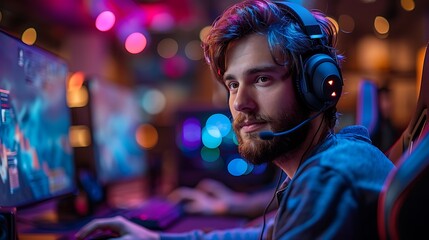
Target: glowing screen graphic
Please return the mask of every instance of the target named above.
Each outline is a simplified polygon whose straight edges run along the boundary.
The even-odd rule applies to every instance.
[[[65,86],[68,73],[68,67],[62,59],[34,46],[29,46],[14,38],[0,31],[0,130],[0,206],[21,206],[35,203],[74,191],[75,187],[74,178],[74,167],[72,149],[69,141],[70,113],[66,101],[66,91]]]
[[[91,111],[93,124],[92,131],[94,140],[97,172],[97,177],[102,183],[107,184],[143,176],[147,170],[146,152],[139,144],[136,138],[138,129],[147,120],[140,106],[136,95],[132,90],[116,84],[104,81],[100,78],[92,78],[89,82],[89,89],[91,97]]]

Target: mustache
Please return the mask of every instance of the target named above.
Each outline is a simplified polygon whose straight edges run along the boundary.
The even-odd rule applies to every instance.
[[[272,119],[266,116],[259,114],[249,114],[239,113],[233,120],[233,126],[235,129],[239,129],[242,125],[243,126],[246,121],[266,122],[271,122],[272,120]]]

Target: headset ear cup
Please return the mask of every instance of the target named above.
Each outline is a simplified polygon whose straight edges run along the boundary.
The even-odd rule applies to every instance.
[[[310,56],[302,65],[303,72],[298,84],[299,85],[298,90],[309,108],[316,111],[335,105],[338,101],[341,95],[342,91],[343,82],[340,70],[335,60],[327,54],[317,54]]]

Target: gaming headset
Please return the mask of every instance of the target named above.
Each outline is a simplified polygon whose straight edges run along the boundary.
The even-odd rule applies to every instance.
[[[308,56],[301,60],[301,73],[297,80],[296,86],[298,91],[305,103],[311,110],[320,111],[325,110],[330,107],[336,105],[341,95],[342,91],[343,81],[340,69],[336,60],[331,56],[322,52],[318,52]],[[282,10],[286,12],[295,19],[307,35],[312,39],[320,39],[320,44],[324,45],[322,41],[323,35],[322,30],[316,19],[309,10],[298,4],[284,1],[274,1],[275,4]]]

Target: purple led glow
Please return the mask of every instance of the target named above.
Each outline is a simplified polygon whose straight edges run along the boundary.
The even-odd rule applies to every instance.
[[[198,119],[194,118],[188,118],[190,119],[186,119],[183,123],[181,140],[183,147],[187,150],[194,150],[200,147],[201,145],[201,124]]]

